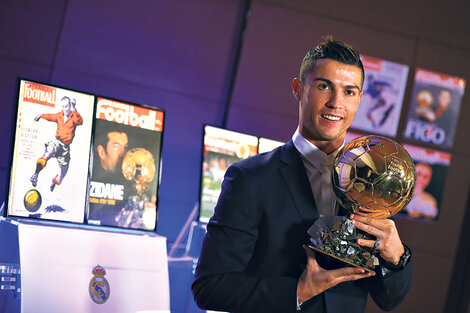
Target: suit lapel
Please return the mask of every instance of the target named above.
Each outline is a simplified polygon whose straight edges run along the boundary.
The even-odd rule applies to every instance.
[[[292,199],[295,204],[298,213],[306,227],[306,228],[310,227],[313,220],[318,218],[318,214],[308,178],[300,155],[291,141],[282,147],[281,157],[281,161],[287,165],[280,170]]]

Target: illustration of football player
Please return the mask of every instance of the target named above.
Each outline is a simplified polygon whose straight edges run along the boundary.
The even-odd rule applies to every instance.
[[[367,89],[364,93],[364,95],[370,104],[370,107],[367,111],[367,117],[373,126],[375,128],[383,126],[393,111],[395,106],[393,94],[391,85],[386,82],[378,80],[374,80],[372,75]]]
[[[37,160],[35,173],[31,176],[30,180],[33,186],[36,187],[39,173],[46,165],[50,158],[55,157],[59,164],[59,173],[53,178],[50,186],[50,190],[53,191],[56,185],[60,185],[68,170],[70,159],[70,145],[72,142],[75,135],[75,130],[77,126],[83,124],[83,119],[76,109],[76,99],[65,96],[60,100],[62,110],[56,113],[46,114],[40,114],[35,117],[34,121],[38,122],[41,118],[48,121],[57,123],[56,137],[45,144],[45,151],[42,157]]]

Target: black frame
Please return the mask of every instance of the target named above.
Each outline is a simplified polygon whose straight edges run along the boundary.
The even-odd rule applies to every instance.
[[[154,178],[156,185],[155,193],[156,197],[155,207],[155,227],[152,229],[137,228],[106,224],[99,225],[89,222],[90,209],[89,194],[87,194],[87,199],[85,215],[85,224],[101,227],[109,227],[113,229],[118,229],[151,232],[156,232],[158,223],[159,198],[159,192],[161,183],[162,161],[162,149],[163,145],[166,111],[163,109],[147,105],[139,104],[132,102],[106,96],[95,94],[95,117],[93,121],[93,125],[92,142],[91,146],[89,168],[88,191],[90,190],[90,186],[93,176],[93,155],[96,148],[95,145],[96,124],[98,120],[105,121],[97,118],[96,116],[98,108],[97,109],[99,99],[109,100],[115,102],[123,103],[123,104],[163,113],[162,124],[162,129],[160,133],[160,144],[157,148],[158,156],[154,156],[155,163],[158,168],[155,174],[155,178]],[[121,127],[136,128],[135,126],[120,124],[116,122]]]
[[[12,110],[14,115],[12,119],[15,123],[12,123],[11,132],[13,134],[10,141],[9,160],[9,166],[8,183],[5,189],[5,208],[3,216],[29,220],[43,221],[47,221],[61,223],[69,223],[79,225],[83,224],[85,220],[85,208],[84,210],[83,217],[81,222],[57,219],[52,219],[34,216],[26,216],[10,214],[10,207],[12,203],[10,203],[10,197],[12,190],[13,168],[15,149],[15,145],[17,141],[17,128],[19,121],[19,107],[21,95],[21,86],[22,82],[28,82],[45,86],[83,94],[87,96],[93,97],[93,99],[90,117],[92,120],[94,117],[95,111],[96,97],[94,94],[80,90],[48,83],[38,81],[22,77],[18,77],[17,80],[16,104],[15,109]],[[89,177],[87,172],[85,195],[85,206],[88,192],[88,183]],[[93,119],[91,122],[90,134],[93,133]],[[91,141],[88,141],[88,149],[91,150]],[[88,155],[88,164],[89,162],[89,153]]]

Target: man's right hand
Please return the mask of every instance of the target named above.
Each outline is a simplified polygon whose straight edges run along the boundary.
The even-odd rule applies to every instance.
[[[331,288],[342,282],[361,279],[373,276],[376,273],[366,272],[362,269],[354,267],[347,267],[331,270],[326,270],[320,267],[315,258],[314,251],[305,245],[303,245],[307,255],[308,260],[307,265],[298,282],[297,289],[299,303],[302,303],[330,288]]]

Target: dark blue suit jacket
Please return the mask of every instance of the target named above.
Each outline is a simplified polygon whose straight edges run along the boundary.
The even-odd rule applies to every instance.
[[[305,267],[307,259],[302,245],[310,240],[307,230],[318,217],[312,192],[300,154],[291,141],[267,154],[258,155],[232,165],[226,173],[218,203],[213,217],[208,224],[192,290],[197,304],[202,308],[214,310],[236,312],[296,312],[296,293],[298,280]],[[301,312],[323,312],[327,307],[328,313],[341,312],[363,312],[369,292],[379,307],[385,310],[392,309],[402,301],[410,286],[411,280],[411,263],[404,269],[383,277],[379,270],[375,277],[351,282],[342,283],[304,303]]]

